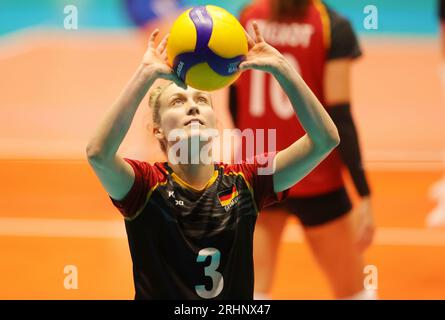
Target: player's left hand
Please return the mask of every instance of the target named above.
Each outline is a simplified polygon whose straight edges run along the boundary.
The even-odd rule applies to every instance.
[[[276,49],[267,43],[265,41],[260,31],[257,23],[253,21],[254,37],[253,39],[246,31],[246,35],[248,42],[248,48],[249,50],[246,57],[246,60],[241,63],[239,67],[240,70],[252,69],[256,69],[268,72],[272,72],[275,68],[279,66],[280,62],[284,62],[285,60],[284,56]]]
[[[360,252],[364,252],[371,244],[373,240],[375,232],[375,227],[372,210],[371,201],[370,197],[364,197],[359,204],[357,209],[358,217],[358,230],[357,247]]]

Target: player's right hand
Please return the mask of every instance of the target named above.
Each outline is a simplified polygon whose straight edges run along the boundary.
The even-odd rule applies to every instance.
[[[150,36],[147,50],[144,55],[142,60],[142,64],[149,75],[158,78],[169,80],[175,83],[176,85],[185,89],[187,88],[186,84],[180,79],[169,65],[167,61],[167,54],[166,50],[168,38],[169,34],[166,35],[157,47],[155,45],[155,41],[159,33],[159,29],[155,29]]]

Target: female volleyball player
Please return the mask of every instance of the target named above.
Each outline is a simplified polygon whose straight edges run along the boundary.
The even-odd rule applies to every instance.
[[[374,293],[363,289],[363,271],[364,265],[361,253],[371,243],[374,229],[370,201],[370,191],[362,164],[357,133],[351,112],[350,99],[350,71],[353,60],[361,54],[357,39],[349,22],[318,0],[262,0],[254,2],[243,11],[240,21],[247,29],[252,20],[257,21],[267,42],[285,55],[289,62],[297,66],[303,79],[326,108],[338,129],[342,143],[314,170],[290,191],[288,199],[277,207],[270,207],[259,216],[254,239],[254,249],[257,298],[266,298],[270,291],[279,242],[289,213],[298,217],[313,253],[327,277],[336,298],[367,299],[374,297]],[[283,99],[279,88],[272,77],[253,71],[244,73],[231,89],[231,106],[236,126],[242,130],[246,128],[260,129],[275,128],[277,133],[277,150],[282,150],[305,133],[292,113],[292,107]],[[360,223],[358,229],[354,226],[351,212],[352,206],[342,178],[342,166],[347,167],[362,201],[359,205]],[[258,98],[263,101],[262,108],[257,105]]]
[[[234,165],[199,162],[193,164],[177,162],[171,151],[179,141],[168,138],[174,130],[185,131],[185,142],[196,138],[193,126],[202,129],[214,128],[216,120],[209,93],[185,87],[166,63],[166,38],[155,48],[154,43],[159,31],[154,31],[150,37],[148,49],[137,71],[115,103],[110,109],[86,148],[89,162],[113,202],[125,217],[125,223],[133,264],[133,270],[136,299],[253,299],[253,260],[252,247],[254,226],[258,211],[269,204],[282,199],[289,188],[311,171],[339,142],[337,129],[326,111],[295,70],[290,66],[279,52],[265,42],[255,23],[255,39],[248,38],[249,50],[246,60],[239,65],[241,70],[252,68],[271,73],[281,85],[288,96],[307,134],[282,151],[260,158],[270,160],[265,162],[257,156],[251,161]],[[155,89],[150,96],[150,104],[153,109],[154,134],[167,154],[167,162],[151,164],[118,156],[117,151],[129,128],[139,104],[153,83],[158,78],[170,80],[171,84]],[[274,174],[260,174],[261,170],[273,162]],[[202,143],[198,152],[207,145]]]

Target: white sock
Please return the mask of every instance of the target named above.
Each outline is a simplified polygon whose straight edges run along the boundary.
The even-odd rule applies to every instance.
[[[341,300],[376,300],[378,299],[376,290],[369,289],[365,289],[351,296],[340,299]]]
[[[272,300],[269,294],[268,293],[258,292],[254,292],[254,300]]]

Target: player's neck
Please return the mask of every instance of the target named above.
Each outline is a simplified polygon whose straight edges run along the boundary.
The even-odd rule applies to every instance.
[[[206,164],[201,163],[199,164],[184,164],[180,163],[176,164],[171,164],[169,161],[168,165],[180,179],[186,182],[194,188],[200,190],[204,188],[208,184],[209,180],[213,177],[214,171],[214,163]]]

